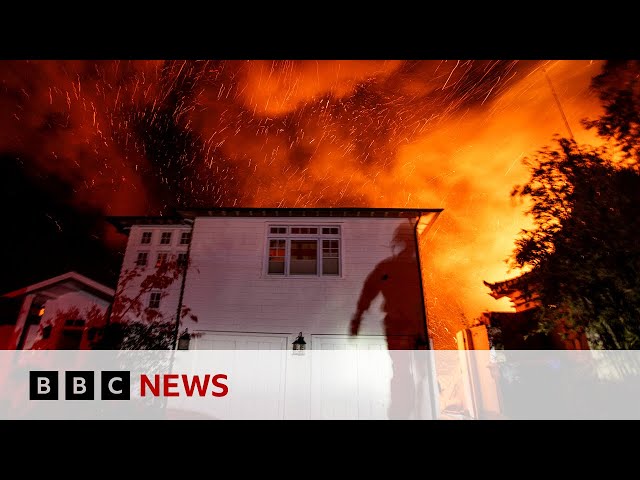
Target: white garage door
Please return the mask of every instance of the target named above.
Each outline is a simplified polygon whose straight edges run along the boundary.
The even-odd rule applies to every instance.
[[[385,336],[366,336],[360,335],[356,337],[333,335],[312,335],[313,352],[311,369],[312,389],[311,403],[312,417],[322,419],[386,419],[389,400],[389,386],[391,378],[391,366],[388,354]],[[354,357],[353,350],[358,351]]]
[[[195,333],[190,349],[201,350],[287,350],[287,336],[283,334],[255,333],[223,332],[201,331]]]
[[[284,417],[284,407],[287,335],[271,334],[199,331],[192,341],[190,349],[202,351],[208,362],[212,360],[218,370],[227,372],[230,394],[216,402],[217,418],[234,419],[248,419],[252,418],[277,419]],[[222,350],[236,352],[231,354]]]

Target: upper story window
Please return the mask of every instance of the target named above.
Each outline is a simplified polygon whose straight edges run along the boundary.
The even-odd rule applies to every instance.
[[[331,240],[322,239],[322,275],[339,275],[339,257],[340,251],[338,239],[329,239]]]
[[[178,253],[177,258],[177,264],[179,267],[183,267],[187,266],[188,262],[188,260],[187,253],[183,252],[182,253]]]
[[[160,244],[163,245],[169,245],[171,242],[172,232],[162,232],[161,235]]]
[[[151,292],[149,297],[148,308],[153,309],[157,309],[160,307],[161,293],[162,292]]]
[[[148,252],[138,252],[136,263],[137,266],[146,266],[148,262]]]
[[[190,243],[191,237],[191,232],[182,232],[180,240],[180,245],[186,245]]]
[[[168,261],[169,254],[166,252],[161,252],[157,254],[156,267],[159,267]]]
[[[152,232],[150,231],[146,231],[142,233],[141,242],[139,243],[144,244],[150,244],[152,239]]]
[[[325,226],[269,225],[268,230],[268,249],[267,274],[275,276],[340,276],[341,231],[339,226]]]

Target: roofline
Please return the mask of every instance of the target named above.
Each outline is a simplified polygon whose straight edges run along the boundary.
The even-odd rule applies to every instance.
[[[514,291],[520,289],[530,281],[529,278],[532,271],[528,271],[516,277],[492,283],[483,280],[483,284],[488,287],[491,291],[489,295],[497,299],[507,296]]]
[[[126,234],[132,225],[190,225],[192,220],[175,215],[173,216],[107,216],[106,221],[115,227],[120,233],[124,233]]]
[[[364,208],[356,207],[334,208],[265,208],[243,207],[187,207],[176,210],[176,214],[172,216],[113,216],[107,217],[107,221],[113,225],[122,233],[126,233],[134,225],[189,225],[197,217],[212,217],[216,216],[227,217],[271,217],[278,218],[285,217],[290,218],[299,217],[368,217],[385,218],[414,217],[429,213],[441,213],[443,208]]]
[[[90,288],[87,288],[100,296],[110,300],[114,297],[115,293],[113,289],[109,288],[104,285],[74,271],[71,271],[64,274],[36,283],[7,293],[1,296],[4,298],[14,298],[33,293],[43,289],[65,281],[73,280]]]

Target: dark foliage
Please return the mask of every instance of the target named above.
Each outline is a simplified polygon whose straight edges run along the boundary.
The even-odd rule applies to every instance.
[[[531,267],[531,282],[537,286],[541,305],[538,311],[539,330],[547,332],[559,326],[574,332],[587,331],[594,346],[611,349],[635,349],[640,347],[640,174],[638,167],[638,137],[640,130],[640,103],[638,95],[638,61],[607,64],[602,74],[594,79],[593,84],[604,104],[605,112],[599,119],[584,122],[607,140],[607,145],[598,148],[582,145],[566,139],[558,139],[556,148],[546,148],[525,161],[532,174],[526,185],[516,187],[512,194],[530,201],[528,212],[534,220],[534,229],[521,231],[512,260],[516,267]]]

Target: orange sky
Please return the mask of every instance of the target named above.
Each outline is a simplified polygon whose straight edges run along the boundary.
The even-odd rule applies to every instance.
[[[602,61],[311,61],[73,61],[4,62],[0,65],[1,151],[16,152],[33,172],[45,171],[73,185],[77,208],[94,208],[111,215],[156,214],[176,205],[229,206],[336,207],[340,206],[445,208],[431,232],[429,311],[432,320],[454,326],[478,316],[484,310],[508,310],[508,300],[492,300],[481,281],[498,281],[518,273],[509,272],[505,263],[519,230],[528,226],[523,206],[510,198],[511,189],[528,178],[521,159],[550,144],[554,134],[567,134],[542,68],[547,70],[578,142],[593,142],[593,135],[580,127],[580,119],[599,114],[599,103],[588,87],[592,77],[600,72]]]
[[[593,135],[580,127],[580,119],[599,113],[599,103],[588,89],[591,78],[601,70],[601,61],[553,61],[529,62],[525,67],[516,61],[503,79],[496,77],[494,85],[460,87],[470,76],[460,61],[430,62],[418,72],[402,77],[402,62],[280,62],[255,62],[240,70],[238,100],[270,129],[278,129],[278,119],[295,118],[297,138],[290,144],[291,139],[268,130],[241,130],[220,147],[226,155],[254,169],[244,180],[245,190],[257,192],[248,203],[257,205],[300,206],[334,206],[356,204],[374,207],[421,207],[446,209],[432,229],[431,279],[428,288],[430,318],[435,322],[443,322],[453,330],[464,320],[473,320],[484,310],[510,310],[509,299],[495,301],[481,281],[498,281],[518,274],[509,270],[504,260],[511,254],[518,231],[531,225],[522,213],[525,207],[509,197],[514,185],[525,182],[528,174],[521,160],[551,142],[554,134],[566,135],[566,129],[542,68],[550,77],[577,141],[593,141]],[[207,134],[221,128],[218,118],[206,107],[193,116],[195,126]],[[371,109],[350,113],[351,103],[360,90],[381,93]],[[203,105],[212,106],[212,93],[204,90],[201,99]],[[479,99],[465,103],[465,97],[484,87]],[[292,146],[306,156],[299,162],[292,153]],[[362,143],[370,143],[370,148],[362,148]],[[345,113],[334,105],[343,105]]]

